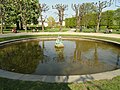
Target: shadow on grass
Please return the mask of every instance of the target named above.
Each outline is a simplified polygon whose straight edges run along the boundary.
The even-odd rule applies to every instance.
[[[13,80],[0,78],[0,90],[71,90],[68,85],[69,84],[59,83],[47,83],[39,82],[25,81]]]
[[[93,79],[94,81],[94,78],[90,75],[84,75],[80,77],[80,78],[75,81],[75,82],[79,82],[79,81],[83,82],[82,85],[83,90],[104,90],[101,88],[102,87],[94,83]]]
[[[25,81],[15,80],[0,78],[0,90],[71,90],[76,90],[76,88],[72,88],[72,89],[70,87],[71,84],[73,85],[72,83],[67,83],[70,77],[68,76],[67,76],[64,78],[63,78],[59,76],[58,76],[54,78],[52,78],[56,81],[61,81],[61,80],[66,83],[48,83],[40,82],[36,81],[38,82],[29,81]],[[89,75],[84,75],[82,78],[82,76],[74,81],[75,83],[76,81],[76,85],[79,81],[83,82],[82,84],[82,88],[81,86],[79,89],[82,90],[80,89],[85,90],[92,90],[88,88],[90,87],[86,86],[85,82],[86,84],[86,81],[93,80],[95,79],[91,76]],[[48,78],[43,78],[44,80]],[[77,85],[81,85],[81,84],[79,84]],[[98,89],[101,90],[103,89]],[[92,84],[91,82],[90,84]]]

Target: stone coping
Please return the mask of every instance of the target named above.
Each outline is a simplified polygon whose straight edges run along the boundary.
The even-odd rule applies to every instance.
[[[11,79],[19,80],[28,81],[39,81],[43,82],[56,83],[79,83],[88,81],[99,80],[108,79],[112,79],[113,77],[120,76],[120,69],[115,70],[106,72],[98,73],[94,74],[80,75],[76,75],[60,76],[54,76],[40,75],[24,74],[16,73],[3,70],[0,69],[0,77]],[[24,40],[34,39],[36,38],[27,38],[25,39],[18,39],[10,40],[2,42],[0,42],[0,44],[4,44],[12,42]],[[108,40],[93,38],[86,38],[84,39],[96,40],[100,41],[109,42],[113,43],[118,44],[120,45],[120,43]],[[56,38],[51,38],[54,39]],[[65,37],[64,39],[66,39]],[[73,39],[72,37],[71,39]]]
[[[80,75],[75,75],[61,76],[53,76],[39,75],[24,74],[23,74],[11,72],[3,70],[0,70],[0,77],[11,79],[19,80],[28,81],[38,81],[42,82],[55,83],[79,83],[88,81],[99,80],[108,79],[112,79],[113,77],[120,76],[120,69],[112,71],[111,71],[100,73],[94,74]]]

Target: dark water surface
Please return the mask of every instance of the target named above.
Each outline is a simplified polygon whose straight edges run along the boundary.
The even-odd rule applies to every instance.
[[[48,41],[32,40],[30,41],[25,41],[8,44],[0,47],[0,69],[6,70],[14,72],[29,74],[42,75],[75,75],[90,74],[108,71],[114,70],[120,68],[120,45],[119,47],[109,43],[105,43],[96,41],[82,40],[67,40],[63,41],[64,45],[64,48],[55,48],[54,46],[55,42],[54,40]]]

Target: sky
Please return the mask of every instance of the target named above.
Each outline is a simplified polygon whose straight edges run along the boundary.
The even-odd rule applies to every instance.
[[[48,5],[50,9],[50,10],[45,13],[44,16],[48,16],[47,17],[51,16],[55,18],[56,21],[58,18],[56,14],[54,13],[58,11],[53,9],[52,8],[52,4],[54,6],[56,4],[67,4],[68,6],[68,10],[65,11],[65,18],[71,17],[75,15],[75,14],[71,7],[71,4],[80,4],[88,2],[98,2],[99,0],[40,0],[39,1],[41,4],[44,3]],[[113,5],[104,9],[103,11],[110,10],[114,10],[118,8],[117,6],[119,6],[120,8],[120,0],[114,0]],[[99,1],[104,1],[106,0],[101,0]],[[110,0],[107,0],[108,1]]]

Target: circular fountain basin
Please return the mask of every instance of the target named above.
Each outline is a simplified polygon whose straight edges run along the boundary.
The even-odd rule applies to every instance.
[[[111,43],[96,40],[82,39],[67,39],[63,40],[64,48],[55,48],[55,39],[36,39],[32,40],[31,39],[27,40],[22,40],[10,43],[0,45],[0,69],[12,72],[24,74],[38,75],[57,76],[61,76],[80,75],[84,75],[100,73],[116,70],[120,68],[120,49],[119,45]]]

